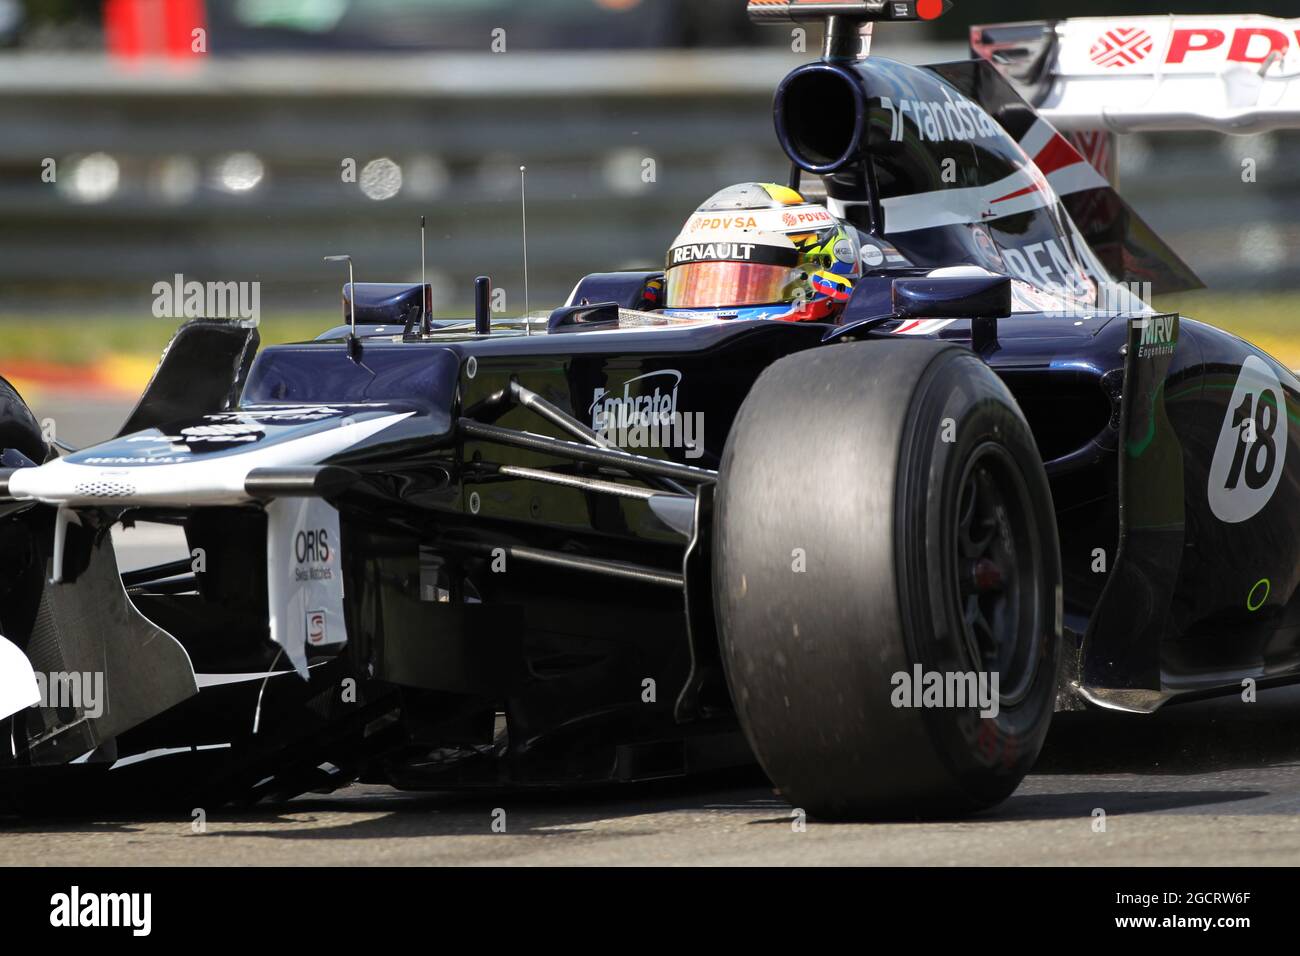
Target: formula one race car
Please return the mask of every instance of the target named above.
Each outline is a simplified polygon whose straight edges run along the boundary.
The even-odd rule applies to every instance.
[[[976,28],[972,61],[918,69],[869,54],[872,23],[935,15],[930,0],[751,0],[758,21],[828,20],[825,58],[792,71],[775,94],[776,132],[794,167],[788,182],[725,189],[690,221],[662,273],[591,274],[549,318],[491,322],[483,280],[474,320],[433,320],[427,285],[347,284],[345,323],[310,342],[261,350],[255,328],[204,319],[181,327],[121,433],[101,445],[60,455],[12,388],[0,393],[0,717],[10,744],[0,756],[0,804],[19,813],[159,798],[186,807],[293,794],[361,779],[406,788],[549,786],[650,779],[757,761],[791,803],[823,818],[917,817],[975,812],[1007,797],[1035,762],[1055,708],[1093,706],[1147,713],[1177,698],[1300,679],[1300,426],[1300,381],[1272,358],[1227,333],[1147,306],[1147,295],[1196,287],[1196,278],[1117,195],[1094,159],[1114,150],[1110,132],[1142,128],[1258,129],[1297,124],[1300,105],[1271,67],[1300,58],[1300,22],[1166,18]],[[111,531],[146,524],[172,525],[185,535],[176,561],[122,573]]]

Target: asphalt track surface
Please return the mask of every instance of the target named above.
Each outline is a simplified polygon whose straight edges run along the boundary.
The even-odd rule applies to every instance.
[[[205,833],[195,833],[189,815],[0,821],[0,864],[17,865],[889,865],[1294,865],[1300,862],[1300,689],[1262,691],[1256,704],[1234,697],[1176,706],[1150,718],[1096,713],[1058,715],[1039,766],[1006,803],[973,819],[920,823],[795,825],[791,809],[755,771],[701,780],[567,793],[404,793],[364,785],[248,810],[208,812]],[[115,426],[124,410],[98,407],[91,422],[82,410],[46,408],[37,414],[68,414],[67,440],[86,440]],[[164,542],[123,541],[132,563],[156,557]]]
[[[1008,802],[974,819],[923,823],[827,824],[810,821],[798,831],[789,806],[756,774],[575,793],[412,794],[365,785],[241,811],[211,811],[203,833],[194,833],[190,816],[0,821],[0,863],[11,865],[620,865],[1103,865],[1108,866],[1293,865],[1300,861],[1300,692],[1264,693],[1255,705],[1229,701],[1182,706],[1152,718],[1061,715],[1040,765]],[[1097,832],[1097,809],[1105,811],[1105,832]]]

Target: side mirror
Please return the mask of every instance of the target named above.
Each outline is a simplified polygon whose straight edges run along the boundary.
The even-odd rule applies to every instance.
[[[892,286],[893,308],[898,318],[950,318],[993,319],[1007,317],[1012,313],[1011,278],[1004,276],[974,276],[922,277],[896,279]]]
[[[618,327],[621,310],[617,302],[592,303],[558,308],[552,313],[548,322],[548,333],[576,332],[596,328]]]

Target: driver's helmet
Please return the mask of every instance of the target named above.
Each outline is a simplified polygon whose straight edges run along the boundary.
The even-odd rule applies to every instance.
[[[775,184],[745,183],[721,190],[695,211],[671,247],[666,264],[665,314],[677,316],[704,316],[732,319],[780,319],[790,321],[834,321],[850,297],[854,283],[861,275],[860,245],[856,229],[835,219],[824,206],[809,203],[794,189]]]

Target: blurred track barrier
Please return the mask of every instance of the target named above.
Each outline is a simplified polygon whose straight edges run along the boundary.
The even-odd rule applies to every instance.
[[[558,302],[586,272],[657,264],[691,209],[723,184],[750,178],[784,179],[788,167],[771,134],[772,88],[801,57],[768,51],[760,54],[542,55],[211,59],[192,70],[167,65],[122,72],[94,59],[19,56],[0,59],[0,192],[6,219],[0,238],[0,317],[59,300],[149,314],[153,284],[179,274],[202,281],[261,281],[263,304],[338,311],[338,276],[321,265],[321,255],[346,251],[356,259],[358,279],[415,279],[419,276],[418,216],[429,215],[429,268],[444,305],[467,303],[474,274],[492,273],[510,311],[523,309],[517,167],[528,163],[534,302]]]
[[[30,401],[35,397],[70,395],[111,400],[137,398],[149,381],[156,366],[156,361],[147,357],[127,355],[111,355],[92,363],[77,365],[21,360],[4,360],[0,365],[0,370],[15,388]]]
[[[816,54],[766,49],[756,51],[499,55],[210,57],[188,66],[147,64],[125,71],[97,58],[18,54],[0,57],[0,203],[0,320],[46,313],[150,315],[155,285],[179,274],[198,281],[259,282],[265,312],[339,314],[339,277],[321,263],[321,255],[345,252],[355,257],[358,280],[418,280],[418,217],[429,215],[429,274],[442,308],[467,306],[474,274],[492,273],[506,313],[523,310],[518,166],[528,164],[533,305],[557,304],[584,273],[661,265],[666,248],[697,203],[724,185],[752,179],[785,180],[788,166],[770,130],[772,90],[786,71]],[[1122,188],[1140,210],[1215,288],[1300,288],[1300,139],[1289,133],[1240,140],[1200,135],[1130,138],[1121,145]],[[901,47],[881,38],[880,53],[919,62],[963,57],[962,47]],[[1256,179],[1242,181],[1247,159]]]

